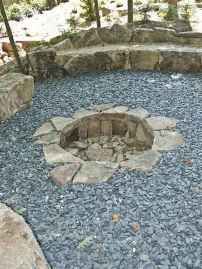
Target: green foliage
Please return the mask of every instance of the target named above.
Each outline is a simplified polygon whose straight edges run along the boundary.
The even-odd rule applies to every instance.
[[[14,4],[11,5],[8,9],[7,15],[9,20],[16,20],[18,21],[22,19],[23,15],[23,13],[22,6],[19,4],[14,3]]]
[[[8,7],[7,11],[7,15],[9,20],[15,20],[19,21],[20,20],[24,17],[32,17],[35,11],[41,12],[46,9],[47,9],[46,4],[46,0],[27,0],[18,3],[14,3]],[[0,19],[1,21],[1,16]]]
[[[46,0],[31,0],[31,4],[33,9],[39,12],[41,12],[47,9],[46,2]]]
[[[67,19],[67,23],[68,23],[72,31],[73,29],[73,32],[76,28],[79,22],[78,23],[78,18],[76,16],[72,15],[71,17]]]
[[[189,21],[189,20],[192,15],[192,7],[189,5],[188,4],[184,5],[181,9],[181,13],[180,11],[181,14],[180,14],[183,19],[187,21]]]
[[[16,207],[15,212],[20,215],[24,215],[26,212],[26,208],[17,208]]]
[[[35,42],[34,44],[33,42],[33,47],[36,47],[40,45],[49,46],[55,45],[56,44],[68,38],[72,39],[73,38],[77,37],[78,35],[78,33],[76,32],[71,32],[67,31],[69,32],[62,32],[61,35],[58,36],[53,38],[48,42],[40,42],[40,44]]]
[[[164,19],[167,20],[176,20],[178,18],[178,14],[177,7],[173,5],[169,5],[168,8],[168,10],[166,14]]]
[[[33,16],[34,11],[33,10],[32,6],[30,4],[26,4],[26,2],[22,7],[22,15],[26,17],[30,17]]]
[[[90,22],[95,20],[94,6],[93,1],[93,0],[81,0],[80,3],[81,1],[81,6],[82,10],[81,17],[83,17],[85,20]]]
[[[85,238],[81,241],[80,242],[78,246],[81,250],[82,249],[89,247],[92,243],[94,238],[93,236],[89,236]]]

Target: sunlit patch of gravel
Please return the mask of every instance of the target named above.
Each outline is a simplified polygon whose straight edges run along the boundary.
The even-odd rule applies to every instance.
[[[78,268],[87,269],[112,269],[122,268],[163,269],[202,268],[200,261],[200,239],[202,227],[201,205],[202,197],[201,169],[202,165],[202,76],[190,74],[179,76],[149,72],[134,73],[126,71],[107,73],[82,75],[78,77],[47,81],[36,85],[36,92],[31,109],[18,114],[10,120],[1,125],[0,132],[0,200],[4,202],[22,214],[31,226],[39,241],[48,261],[53,269],[74,269]],[[160,162],[150,173],[134,172],[119,170],[108,183],[97,185],[69,185],[64,188],[57,187],[48,178],[48,173],[51,168],[43,158],[42,146],[32,144],[32,136],[36,128],[49,118],[55,116],[71,116],[73,112],[81,108],[87,108],[93,104],[104,103],[113,102],[133,108],[140,105],[155,115],[163,115],[179,119],[178,128],[185,138],[186,144],[173,151],[163,154]],[[132,228],[133,223],[137,223],[141,226],[139,232],[135,232]],[[113,213],[120,214],[120,221],[112,222]]]

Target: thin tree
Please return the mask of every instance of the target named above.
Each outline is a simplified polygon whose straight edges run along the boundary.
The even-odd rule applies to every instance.
[[[58,1],[57,3],[56,0],[46,0],[46,6],[50,9],[54,8],[54,7],[61,2]]]
[[[133,0],[128,0],[128,23],[133,23]]]
[[[12,48],[14,55],[15,58],[19,68],[22,73],[25,73],[25,71],[19,55],[18,52],[14,39],[11,28],[10,27],[7,16],[5,10],[4,5],[2,0],[0,0],[0,11],[2,15],[4,23],[5,23],[7,34],[9,38],[11,46],[12,46]]]
[[[99,9],[98,0],[94,0],[94,6],[95,14],[96,18],[97,28],[101,28],[101,24],[100,19]]]

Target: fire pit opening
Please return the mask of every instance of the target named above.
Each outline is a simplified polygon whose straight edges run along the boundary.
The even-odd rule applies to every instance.
[[[119,168],[149,172],[157,163],[161,156],[161,152],[175,149],[179,145],[184,143],[183,137],[175,130],[177,121],[173,118],[169,118],[162,116],[151,116],[149,112],[143,108],[130,109],[125,106],[116,106],[112,104],[101,104],[92,107],[88,110],[82,110],[75,112],[71,118],[67,118],[58,116],[50,119],[46,122],[35,132],[34,138],[38,140],[34,143],[43,144],[44,157],[49,164],[53,165],[57,165],[50,173],[50,177],[56,184],[63,185],[70,183],[77,184],[75,183],[93,184],[107,181],[112,177],[115,170]]]
[[[90,113],[89,115],[81,115],[64,128],[61,135],[60,146],[85,161],[105,161],[120,162],[127,158],[127,154],[132,154],[151,149],[153,144],[154,136],[151,128],[145,119],[139,118],[128,112],[121,113],[108,110],[108,111]]]

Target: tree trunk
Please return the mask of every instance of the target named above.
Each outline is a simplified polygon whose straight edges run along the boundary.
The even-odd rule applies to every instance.
[[[128,23],[133,23],[133,0],[128,0]]]
[[[55,7],[57,5],[56,0],[46,0],[46,4],[49,9],[51,9]]]
[[[94,0],[94,6],[95,14],[96,18],[97,28],[101,28],[101,24],[100,19],[99,9],[98,0]]]
[[[6,28],[9,39],[13,50],[14,56],[18,65],[19,68],[22,73],[25,73],[25,71],[19,55],[18,52],[14,39],[11,28],[10,27],[7,16],[5,10],[4,5],[2,0],[0,0],[0,11],[2,15],[4,23],[5,23]]]

